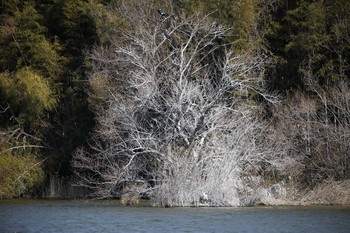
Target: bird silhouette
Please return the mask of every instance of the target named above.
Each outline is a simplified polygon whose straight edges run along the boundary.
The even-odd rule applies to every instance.
[[[168,16],[162,9],[158,9],[158,13],[163,17],[167,17]]]

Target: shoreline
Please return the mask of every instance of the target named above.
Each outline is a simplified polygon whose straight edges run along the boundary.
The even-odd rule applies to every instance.
[[[189,206],[156,206],[152,205],[151,201],[146,199],[141,199],[138,204],[128,205],[122,205],[120,199],[106,199],[102,200],[90,199],[81,199],[59,198],[0,198],[0,205],[5,203],[26,204],[32,203],[53,204],[55,203],[60,204],[81,204],[83,205],[88,204],[114,205],[118,207],[141,207],[164,208],[218,208],[294,208],[303,208],[301,207],[310,208],[317,207],[324,208],[332,207],[339,208],[350,208],[350,203],[346,204],[336,204],[314,203],[294,203],[274,204],[261,204],[251,205],[229,206],[211,206],[207,205]]]
[[[270,188],[276,186],[274,185],[263,188],[262,187],[247,195],[238,197],[241,201],[234,205],[215,205],[211,202],[191,204],[180,206],[182,205],[158,205],[149,198],[140,198],[132,202],[129,200],[123,200],[120,198],[89,198],[86,196],[61,197],[57,196],[53,197],[45,196],[37,196],[25,195],[21,197],[0,197],[0,203],[5,200],[23,201],[27,200],[34,201],[75,201],[79,203],[107,203],[130,206],[144,206],[169,208],[174,207],[212,207],[216,208],[221,207],[276,207],[309,206],[350,206],[350,180],[343,181],[327,181],[310,190],[292,187],[286,185],[280,187],[280,192],[275,192]]]

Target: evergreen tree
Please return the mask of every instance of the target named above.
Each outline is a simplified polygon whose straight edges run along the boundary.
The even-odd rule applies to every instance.
[[[57,42],[46,37],[47,30],[42,24],[43,19],[41,14],[36,10],[34,1],[2,1],[0,44],[1,51],[0,58],[0,131],[3,136],[0,140],[0,181],[0,197],[7,197],[18,196],[41,183],[44,177],[41,162],[47,158],[47,154],[38,156],[39,152],[38,148],[47,147],[43,139],[50,125],[46,114],[55,108],[58,102],[58,92],[57,83],[61,73],[60,57],[58,53],[59,47]]]
[[[29,1],[15,7],[13,12],[4,13],[2,16],[1,34],[0,43],[2,53],[0,54],[1,90],[1,97],[0,102],[1,106],[10,106],[12,115],[2,116],[3,125],[13,125],[5,118],[12,117],[17,120],[16,123],[21,127],[26,126],[29,133],[36,134],[42,133],[45,127],[43,115],[44,111],[53,109],[57,103],[57,80],[61,72],[60,57],[57,51],[59,47],[55,42],[51,42],[45,37],[46,28],[40,24],[42,17],[36,10],[33,4]],[[36,125],[35,130],[32,126]]]
[[[272,14],[272,19],[269,24],[270,29],[266,36],[270,48],[276,59],[275,67],[272,69],[270,77],[273,87],[282,91],[299,88],[303,88],[303,78],[319,79],[320,84],[327,84],[339,80],[339,77],[345,77],[348,70],[346,63],[346,58],[349,57],[349,39],[349,28],[346,23],[350,21],[350,5],[349,1],[342,0],[336,1],[323,1],[299,0],[297,1],[287,1],[279,7],[279,9]]]
[[[0,45],[2,53],[0,55],[0,101],[1,111],[0,116],[1,126],[8,132],[19,127],[21,132],[36,138],[35,142],[54,149],[44,153],[51,158],[46,161],[47,172],[57,172],[61,174],[70,174],[69,164],[70,157],[77,146],[85,142],[90,128],[93,122],[93,116],[88,108],[86,90],[88,86],[84,76],[87,68],[85,64],[85,52],[98,42],[94,20],[91,12],[95,3],[83,1],[56,0],[48,1],[27,1],[2,1]],[[12,147],[8,144],[5,148]]]
[[[62,175],[70,175],[70,160],[72,154],[77,147],[87,142],[88,135],[94,121],[94,117],[89,107],[87,91],[89,87],[85,74],[88,68],[85,57],[87,52],[93,48],[93,46],[99,43],[93,10],[97,7],[98,1],[89,2],[81,0],[77,1],[73,0],[57,0],[48,6],[42,5],[43,9],[48,9],[45,14],[46,20],[45,24],[49,29],[51,36],[57,37],[62,45],[61,55],[65,58],[63,62],[64,66],[63,73],[60,78],[61,87],[60,96],[60,100],[55,113],[51,119],[53,127],[49,132],[47,136],[48,142],[56,148],[57,152],[54,158],[52,170]]]

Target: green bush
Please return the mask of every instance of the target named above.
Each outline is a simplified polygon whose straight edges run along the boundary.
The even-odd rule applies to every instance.
[[[0,198],[6,198],[17,197],[34,188],[39,186],[43,181],[45,176],[40,164],[40,162],[35,155],[14,155],[5,152],[0,154]]]

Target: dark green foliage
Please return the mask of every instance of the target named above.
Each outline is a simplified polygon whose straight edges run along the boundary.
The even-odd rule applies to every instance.
[[[88,87],[85,76],[86,69],[85,62],[85,53],[99,42],[94,21],[91,11],[93,7],[92,3],[85,1],[55,0],[49,1],[28,1],[2,1],[1,24],[0,44],[1,48],[0,61],[0,101],[1,109],[8,109],[0,114],[1,127],[9,131],[19,126],[26,133],[41,140],[45,145],[50,147],[51,151],[45,151],[45,157],[51,158],[46,163],[48,171],[66,175],[70,173],[69,159],[76,147],[85,143],[90,129],[93,124],[93,116],[88,107],[87,94]]]
[[[59,163],[58,170],[61,175],[68,175],[70,172],[70,158],[76,147],[86,143],[89,132],[93,124],[93,114],[90,112],[87,99],[87,93],[88,87],[85,73],[88,67],[85,66],[85,53],[95,45],[98,41],[95,23],[91,11],[93,6],[86,1],[60,0],[52,5],[47,15],[48,19],[47,24],[50,29],[50,33],[54,34],[60,41],[63,46],[62,54],[65,58],[65,69],[60,81],[61,85],[60,101],[56,112],[52,118],[52,123],[54,127],[49,133],[47,137],[49,142],[55,146],[58,151]]]
[[[54,79],[58,77],[61,69],[60,58],[57,52],[59,50],[59,46],[55,40],[50,41],[46,36],[47,28],[41,25],[42,17],[36,10],[34,5],[29,2],[24,2],[22,9],[18,8],[10,14],[1,16],[3,20],[1,26],[2,35],[1,36],[0,45],[2,49],[2,53],[0,55],[0,67],[1,71],[14,71],[23,67],[29,66],[38,71],[43,75],[49,78]]]
[[[30,1],[26,1],[8,8],[7,14],[2,14],[0,45],[1,49],[0,60],[0,88],[1,92],[0,104],[3,108],[9,106],[11,109],[4,113],[1,117],[3,127],[9,127],[13,126],[26,128],[27,133],[41,136],[48,123],[44,118],[44,112],[51,110],[57,105],[57,82],[61,74],[62,65],[60,62],[62,57],[58,54],[59,46],[55,41],[50,41],[46,36],[47,29],[40,23],[43,19]]]
[[[300,0],[298,1],[287,1],[283,4],[271,15],[272,19],[269,24],[269,30],[266,35],[269,47],[275,56],[276,63],[271,72],[270,77],[273,87],[283,92],[290,89],[303,88],[304,78],[309,79],[319,79],[321,84],[330,84],[349,74],[349,70],[345,67],[345,61],[349,56],[349,26],[345,26],[349,22],[350,16],[350,2],[345,0],[333,1],[320,1]]]

